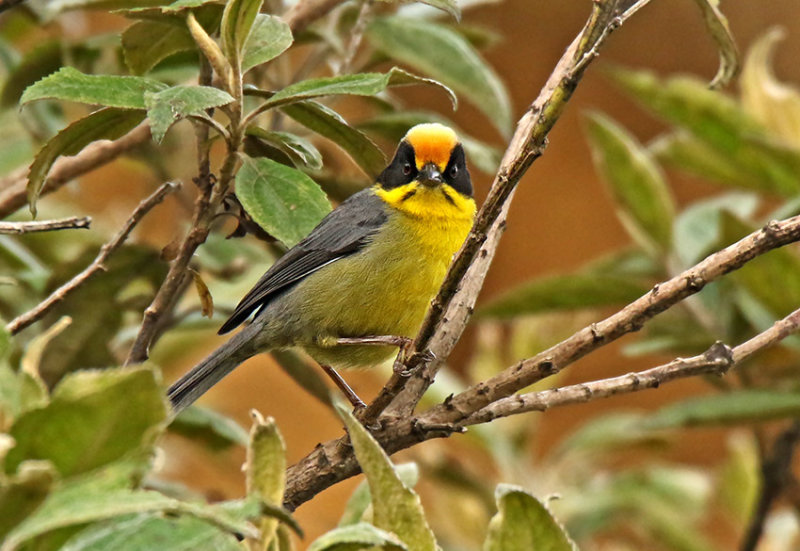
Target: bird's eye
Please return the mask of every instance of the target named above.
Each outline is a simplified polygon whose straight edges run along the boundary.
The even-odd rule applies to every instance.
[[[457,165],[453,165],[450,169],[450,175],[453,179],[454,178],[458,175],[459,170]]]
[[[412,170],[411,164],[407,163],[403,166],[403,174],[407,176],[411,174]]]

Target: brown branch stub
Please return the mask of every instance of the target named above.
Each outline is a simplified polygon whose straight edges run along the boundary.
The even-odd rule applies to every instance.
[[[91,217],[71,217],[62,219],[41,221],[15,222],[8,222],[0,221],[0,234],[20,234],[35,233],[68,229],[89,229],[91,222]]]
[[[6,325],[6,330],[13,335],[24,329],[40,319],[56,305],[96,273],[104,269],[104,263],[125,241],[133,229],[148,212],[169,194],[179,189],[181,185],[179,182],[168,182],[163,184],[152,194],[143,200],[137,207],[117,234],[108,242],[102,246],[97,256],[90,265],[56,290],[42,302],[31,310],[17,317]]]

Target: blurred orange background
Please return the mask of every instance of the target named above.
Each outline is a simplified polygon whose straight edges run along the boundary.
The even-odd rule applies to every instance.
[[[646,7],[612,35],[597,62],[590,68],[551,135],[549,147],[524,178],[512,206],[508,226],[480,300],[485,300],[537,275],[569,271],[628,242],[602,183],[595,174],[582,130],[582,114],[590,110],[604,110],[645,142],[662,126],[638,108],[603,77],[602,65],[612,63],[653,70],[662,74],[691,73],[710,80],[717,70],[717,51],[703,24],[702,16],[692,0],[661,0]],[[503,36],[485,55],[509,88],[517,118],[526,110],[566,46],[580,30],[590,10],[590,0],[508,0],[465,11],[464,23],[485,25]],[[289,461],[294,463],[320,442],[341,435],[341,422],[277,369],[264,354],[239,368],[200,401],[248,425],[251,407],[275,418],[287,441]],[[800,66],[795,57],[800,49],[800,4],[795,0],[728,1],[722,5],[741,51],[775,24],[784,26],[788,32],[777,53],[775,66],[779,79],[800,84]],[[168,441],[164,472],[216,497],[237,497],[244,492],[244,479],[239,469],[244,453],[211,454],[176,437]],[[86,177],[76,195],[87,211],[115,227],[155,182],[138,180],[119,164]],[[681,396],[706,391],[707,386],[695,380],[669,384],[662,388],[600,402],[547,411],[541,424],[543,442],[550,444],[607,407],[655,407]],[[307,533],[306,542],[334,526],[357,479],[337,485],[298,509],[296,516]],[[619,355],[620,345],[607,347],[568,369],[566,383],[619,374],[661,363],[665,357],[628,358]],[[711,430],[689,431],[673,458],[702,464],[718,460],[723,444],[720,434]],[[187,203],[173,199],[146,221],[140,236],[162,246],[178,236],[175,211]],[[468,133],[500,146],[502,141],[480,113],[464,102],[452,118]],[[679,204],[716,190],[710,185],[670,172],[669,179]],[[166,379],[172,381],[223,340],[209,336],[204,349],[192,348],[166,370]],[[415,88],[404,96],[415,108],[433,108],[449,116],[449,106],[440,93]],[[374,372],[351,372],[344,374],[362,397],[368,400],[383,383]],[[456,369],[471,355],[472,335],[469,331],[451,361]],[[399,455],[406,460],[418,453],[439,453],[443,442],[430,442]],[[479,197],[485,194],[492,176],[472,171]],[[182,177],[188,184],[194,167],[189,165]]]

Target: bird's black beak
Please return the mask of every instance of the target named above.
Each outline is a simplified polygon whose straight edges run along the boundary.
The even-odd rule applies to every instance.
[[[437,166],[433,163],[428,163],[423,166],[423,168],[419,171],[417,180],[422,184],[429,187],[436,187],[443,183],[443,177]]]

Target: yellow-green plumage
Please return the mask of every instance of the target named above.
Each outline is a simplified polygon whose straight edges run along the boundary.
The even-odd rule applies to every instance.
[[[433,298],[441,284],[452,259],[469,232],[476,209],[463,151],[453,131],[438,124],[414,126],[401,143],[393,160],[379,178],[376,185],[353,196],[328,215],[311,234],[274,264],[241,302],[220,332],[230,331],[255,312],[253,321],[171,387],[169,394],[176,412],[190,404],[242,361],[259,352],[278,348],[301,347],[320,363],[335,367],[370,366],[388,359],[397,349],[386,345],[337,345],[338,339],[383,336],[414,337]]]
[[[419,328],[431,300],[441,284],[453,255],[463,242],[471,226],[475,203],[457,209],[438,196],[441,190],[421,190],[400,207],[390,207],[387,221],[369,244],[360,252],[329,264],[297,284],[286,296],[285,314],[276,317],[274,327],[278,341],[273,346],[301,346],[318,362],[339,367],[354,367],[374,365],[389,358],[397,350],[386,346],[330,346],[337,338],[373,335],[392,335],[413,337]],[[301,335],[287,335],[287,325],[302,331]],[[420,209],[419,204],[424,203],[438,207]],[[376,189],[378,196],[386,193]],[[313,302],[304,298],[314,297]]]

